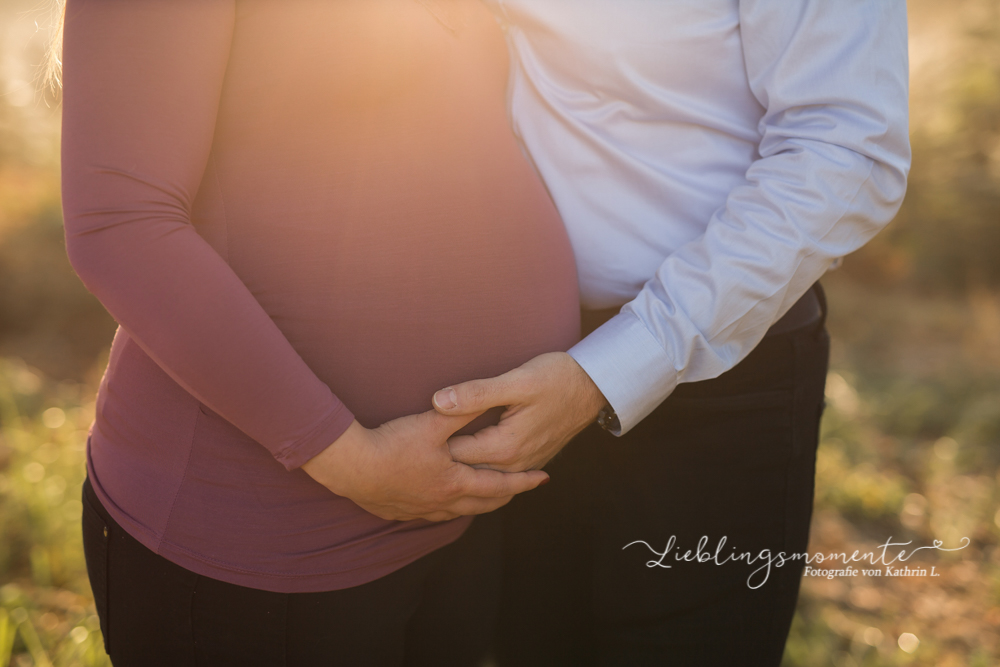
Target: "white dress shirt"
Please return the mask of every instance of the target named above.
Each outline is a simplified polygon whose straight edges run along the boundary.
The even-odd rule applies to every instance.
[[[569,351],[615,408],[624,433],[644,418],[680,383],[714,378],[738,363],[759,343],[768,328],[840,257],[860,248],[895,215],[904,194],[909,162],[906,0],[486,0],[505,27],[512,56],[510,107],[513,126],[561,212],[576,255],[583,307],[598,309],[626,304],[620,313]]]

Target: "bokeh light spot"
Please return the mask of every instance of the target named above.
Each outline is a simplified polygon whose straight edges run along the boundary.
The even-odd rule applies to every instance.
[[[864,642],[870,646],[877,647],[882,644],[883,634],[877,627],[869,627],[864,630],[863,636]]]
[[[934,451],[936,456],[943,461],[953,461],[957,453],[958,447],[957,441],[952,438],[946,436],[937,440],[934,445]]]
[[[911,654],[918,648],[920,641],[913,633],[902,633],[899,637],[897,642],[900,648],[907,653]]]
[[[53,407],[43,411],[42,420],[45,426],[51,429],[55,429],[61,427],[66,421],[66,414],[61,408]]]
[[[28,482],[33,483],[39,482],[44,478],[45,472],[44,466],[37,462],[31,462],[24,467],[23,472],[24,477]]]

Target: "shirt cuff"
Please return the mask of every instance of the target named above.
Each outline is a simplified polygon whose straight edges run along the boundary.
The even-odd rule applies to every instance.
[[[292,442],[284,444],[274,458],[289,471],[296,469],[323,451],[342,435],[354,421],[354,416],[343,404],[338,401],[328,414],[304,437]]]
[[[671,358],[637,317],[628,312],[622,312],[601,326],[573,347],[568,352],[592,379],[613,408],[619,420],[619,427],[610,431],[615,435],[623,435],[647,416],[672,393],[678,382],[678,373]]]

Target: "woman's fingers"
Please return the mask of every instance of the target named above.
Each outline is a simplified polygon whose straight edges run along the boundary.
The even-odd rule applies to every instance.
[[[497,510],[510,502],[514,496],[509,496],[501,498],[464,498],[454,504],[451,509],[458,514],[463,516],[485,514]]]
[[[487,469],[475,469],[454,461],[448,449],[448,437],[474,419],[480,413],[471,413],[454,416],[440,414],[433,410],[388,422],[376,430],[378,446],[361,448],[375,454],[357,474],[365,482],[352,485],[353,493],[345,494],[371,513],[388,520],[407,520],[419,518],[435,521],[444,521],[462,515],[479,514],[492,511],[504,505],[515,495],[532,489],[548,480],[548,474],[540,471],[506,473]]]
[[[456,513],[441,511],[437,511],[421,517],[412,517],[415,518],[422,518],[429,521],[438,522],[451,520],[457,518],[462,515]]]
[[[490,470],[473,469],[463,465],[456,465],[455,469],[460,478],[456,482],[456,490],[451,500],[432,507],[403,506],[389,505],[366,509],[382,518],[394,520],[408,520],[418,518],[434,521],[444,521],[460,516],[482,514],[496,510],[508,503],[515,495],[535,488],[548,481],[549,477],[547,473],[540,471],[506,473]]]
[[[497,510],[510,502],[514,495],[498,498],[486,498],[464,497],[451,504],[447,510],[440,510],[420,515],[406,515],[404,519],[419,518],[435,522],[450,520],[462,516],[471,516],[488,513]]]
[[[502,498],[515,495],[531,490],[548,481],[549,475],[542,471],[532,471],[509,473],[486,469],[476,469],[462,465],[460,469],[462,496],[485,498]]]

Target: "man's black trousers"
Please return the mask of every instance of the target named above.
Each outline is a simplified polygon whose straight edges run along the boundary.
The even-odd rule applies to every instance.
[[[779,665],[796,604],[803,562],[796,559],[779,566],[778,555],[806,552],[814,491],[815,457],[829,355],[829,340],[824,326],[825,302],[818,291],[824,316],[806,327],[766,337],[743,362],[716,379],[681,385],[653,414],[619,439],[592,425],[547,466],[552,483],[517,498],[504,511],[505,576],[498,653],[502,667],[615,665],[700,666]]]

